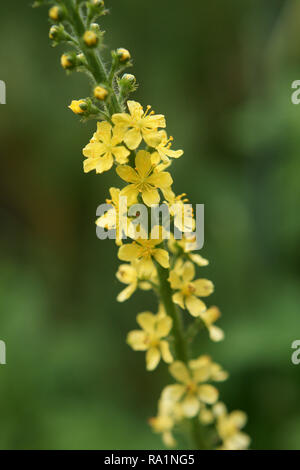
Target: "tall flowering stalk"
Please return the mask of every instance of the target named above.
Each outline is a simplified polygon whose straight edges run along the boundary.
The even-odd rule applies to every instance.
[[[152,207],[162,202],[169,208],[173,225],[183,229],[185,194],[177,196],[172,190],[173,178],[168,170],[174,160],[183,156],[183,150],[172,150],[172,138],[167,135],[165,117],[127,97],[137,88],[135,76],[122,72],[132,64],[129,51],[123,48],[112,51],[110,69],[104,65],[101,54],[104,34],[97,20],[108,13],[103,0],[41,0],[35,2],[35,6],[50,5],[49,18],[52,23],[49,34],[53,44],[66,43],[72,48],[61,56],[61,65],[68,73],[75,70],[89,74],[92,86],[92,94],[88,97],[72,101],[69,108],[84,120],[97,119],[97,127],[90,141],[83,149],[83,168],[86,173],[92,171],[101,174],[114,168],[120,179],[121,188],[110,188],[107,203],[111,206],[96,222],[99,228],[115,229],[118,258],[122,261],[116,274],[118,280],[126,286],[117,296],[118,302],[124,302],[138,289],[154,291],[158,299],[158,313],[145,311],[137,315],[138,328],[128,333],[127,342],[133,350],[145,352],[147,370],[152,371],[162,362],[167,364],[173,382],[164,388],[159,399],[157,415],[149,420],[154,432],[161,434],[165,445],[176,447],[176,434],[189,433],[195,449],[246,449],[250,443],[249,437],[241,431],[246,423],[246,415],[241,411],[228,412],[225,406],[219,399],[219,393],[215,384],[227,380],[228,374],[207,355],[193,356],[193,340],[201,328],[206,328],[212,341],[221,341],[225,333],[214,323],[220,318],[220,312],[216,306],[207,307],[204,300],[215,290],[212,282],[202,277],[197,277],[196,270],[201,271],[209,262],[193,251],[195,245],[187,232],[179,240],[169,234],[167,242],[161,225],[147,229],[139,225],[139,231],[132,225],[137,214],[129,216],[130,210],[136,203],[144,203],[149,213]],[[188,226],[193,227],[195,223],[194,215],[191,211],[187,216]],[[120,204],[121,196],[126,197],[127,204],[125,208]],[[120,226],[120,214],[126,222]],[[174,202],[179,211],[174,211]]]

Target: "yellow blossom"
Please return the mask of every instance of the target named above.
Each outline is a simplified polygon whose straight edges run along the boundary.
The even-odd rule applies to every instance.
[[[224,333],[222,329],[214,325],[215,322],[220,318],[221,314],[220,310],[216,307],[214,306],[212,307],[211,307],[205,311],[200,313],[200,316],[203,321],[209,332],[209,335],[212,341],[218,342],[224,339]]]
[[[67,54],[63,54],[61,57],[61,64],[64,69],[69,69],[74,67],[74,63]]]
[[[159,127],[163,128],[167,126],[163,115],[156,115],[152,112],[148,114],[148,113],[151,108],[149,105],[144,113],[143,107],[138,103],[134,101],[128,101],[127,105],[130,113],[118,113],[113,115],[112,118],[113,123],[125,129],[124,141],[128,148],[135,149],[139,146],[143,138],[150,147],[156,147],[160,142],[160,136],[157,130]]]
[[[125,181],[129,183],[122,191],[122,195],[127,197],[130,205],[132,200],[136,200],[138,194],[141,194],[143,200],[146,205],[149,206],[160,203],[160,197],[158,189],[164,189],[170,187],[173,181],[171,175],[167,172],[161,172],[157,173],[153,172],[153,167],[151,161],[151,155],[147,152],[142,150],[137,153],[135,160],[135,169],[127,165],[119,166],[116,170],[119,176]]]
[[[84,172],[86,173],[95,169],[97,173],[102,173],[109,170],[112,166],[114,162],[114,158],[120,164],[125,164],[128,160],[128,156],[130,153],[125,146],[119,145],[123,139],[123,132],[118,128],[112,128],[111,124],[105,121],[97,122],[97,130],[90,142],[83,150],[83,155],[87,158],[84,162]]]
[[[195,417],[199,412],[201,404],[213,404],[217,401],[219,394],[217,389],[212,385],[207,383],[207,381],[211,380],[211,364],[204,361],[205,362],[196,367],[189,367],[180,361],[175,361],[170,366],[169,370],[171,374],[178,383],[166,387],[163,391],[161,397],[165,410],[171,411],[176,404],[180,404],[180,406],[183,416],[188,417]]]
[[[85,113],[85,111],[84,107],[86,107],[86,100],[82,99],[80,100],[73,100],[69,106],[70,109],[76,114],[81,114]]]
[[[176,240],[172,234],[170,234],[170,238],[168,241],[168,246],[170,250],[173,254],[179,254],[179,252],[183,252],[184,255],[195,264],[200,267],[204,267],[208,265],[209,261],[197,253],[193,253],[190,246],[191,244],[191,237],[187,234],[183,234],[182,239]],[[195,238],[193,235],[193,241]]]
[[[230,413],[227,412],[226,406],[222,403],[218,403],[213,407],[213,411],[217,419],[217,430],[220,437],[223,442],[219,449],[222,450],[243,450],[248,448],[251,442],[249,436],[240,430],[246,425],[247,419],[247,415],[242,411],[237,410]]]
[[[53,6],[49,11],[49,17],[54,21],[59,21],[59,20],[61,17],[62,12],[60,7],[58,6]]]
[[[94,97],[101,101],[104,101],[108,95],[108,93],[107,89],[101,86],[98,86],[94,88]]]
[[[165,163],[170,163],[170,158],[174,158],[176,159],[182,156],[184,152],[181,150],[175,151],[171,149],[172,141],[173,141],[173,137],[168,138],[167,134],[165,130],[158,131],[158,135],[160,139],[160,143],[155,147],[155,151],[152,155],[152,161],[158,164],[161,160]]]
[[[85,43],[88,47],[92,47],[96,46],[98,42],[98,38],[97,34],[93,31],[91,31],[89,30],[84,33],[83,39]]]
[[[167,316],[161,318],[149,312],[143,312],[137,316],[137,322],[143,330],[134,330],[129,333],[127,339],[128,344],[136,351],[147,351],[146,356],[146,366],[147,370],[154,370],[159,363],[161,358],[167,363],[171,363],[173,360],[169,347],[168,340],[162,339],[168,336],[172,328],[172,319]]]
[[[191,315],[196,317],[207,309],[203,301],[197,297],[205,297],[209,295],[213,292],[213,286],[212,282],[206,279],[201,279],[193,280],[195,276],[195,268],[192,262],[188,261],[184,263],[182,259],[178,259],[173,270],[170,273],[169,279],[172,289],[177,290],[177,292],[172,297],[174,302],[182,308],[187,308]]]
[[[161,244],[163,240],[161,235],[159,238],[154,238],[154,233],[156,233],[156,227],[154,227],[151,232],[149,239],[143,238],[137,238],[134,242],[127,244],[122,245],[119,249],[118,256],[120,260],[130,262],[135,260],[139,261],[138,265],[141,272],[145,274],[149,274],[153,272],[154,267],[153,258],[159,263],[162,267],[167,268],[169,267],[169,255],[167,251],[161,248],[156,247]]]
[[[139,265],[135,260],[130,264],[122,264],[120,265],[116,274],[117,279],[121,282],[128,285],[124,290],[120,292],[116,299],[120,302],[123,302],[131,297],[131,295],[135,292],[137,288],[144,290],[149,290],[152,288],[152,284],[156,282],[155,275],[155,270],[147,276],[140,270]]]

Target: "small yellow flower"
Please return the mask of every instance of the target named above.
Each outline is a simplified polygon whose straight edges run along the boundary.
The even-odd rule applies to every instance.
[[[237,410],[230,413],[227,412],[226,406],[222,403],[218,403],[213,407],[213,411],[217,419],[217,430],[220,437],[223,442],[219,450],[244,450],[248,448],[251,441],[249,436],[245,433],[240,431],[246,424],[247,420],[247,415],[242,411]]]
[[[129,114],[125,113],[118,113],[113,115],[112,118],[113,123],[125,129],[124,143],[132,150],[137,148],[140,144],[143,138],[150,147],[155,147],[160,143],[161,139],[157,129],[166,127],[165,117],[162,115],[156,115],[148,111],[152,108],[149,105],[144,113],[143,107],[138,103],[134,101],[128,101],[127,104],[129,110]]]
[[[154,227],[151,232],[149,239],[139,238],[132,243],[127,244],[123,245],[119,248],[118,256],[120,260],[125,261],[131,262],[138,259],[138,265],[141,273],[145,275],[150,275],[155,268],[153,261],[153,257],[162,267],[167,268],[169,267],[169,255],[167,251],[161,248],[156,247],[161,244],[163,240],[161,235],[159,238],[154,238],[154,230],[156,233],[156,227]]]
[[[127,197],[130,205],[132,200],[136,200],[139,193],[140,193],[145,204],[149,206],[160,203],[160,197],[158,189],[165,189],[171,186],[173,181],[171,175],[167,172],[155,172],[151,162],[151,155],[147,152],[142,150],[137,153],[135,160],[135,169],[126,165],[117,167],[116,171],[121,178],[130,184],[122,190],[122,195]]]
[[[130,153],[125,147],[119,145],[123,139],[123,134],[120,128],[113,128],[107,121],[97,122],[97,130],[90,142],[83,150],[83,155],[87,158],[84,162],[84,172],[86,173],[95,169],[97,173],[102,173],[109,170],[113,165],[115,159],[120,164],[125,164],[128,160],[128,156]]]
[[[139,288],[143,290],[149,290],[152,288],[152,284],[156,281],[155,277],[155,273],[154,269],[151,274],[147,276],[142,272],[141,273],[139,267],[138,262],[134,261],[130,264],[124,264],[120,265],[116,274],[117,279],[121,282],[128,285],[124,290],[120,292],[116,299],[120,302],[123,302],[131,297],[132,294]]]
[[[171,363],[173,360],[169,347],[168,341],[162,339],[168,336],[172,328],[172,319],[167,316],[160,318],[149,312],[145,312],[137,315],[137,322],[143,330],[134,330],[129,333],[127,339],[128,344],[136,351],[147,351],[146,356],[146,366],[147,370],[154,370],[160,362],[161,358],[167,363]]]
[[[88,47],[92,47],[96,46],[98,42],[98,38],[97,34],[93,31],[86,31],[84,34],[83,39],[85,43]]]
[[[172,297],[174,302],[182,308],[187,308],[191,315],[196,317],[206,310],[206,306],[203,301],[197,297],[205,297],[210,295],[214,290],[212,282],[206,279],[201,279],[193,280],[195,276],[195,268],[192,262],[188,261],[184,263],[182,259],[178,259],[173,270],[170,272],[169,281],[173,289],[178,291]]]
[[[184,416],[190,418],[196,416],[199,412],[201,404],[213,404],[217,401],[219,394],[217,388],[205,382],[211,380],[211,363],[205,359],[202,364],[191,367],[191,361],[188,368],[182,361],[176,361],[171,364],[169,370],[171,374],[178,383],[166,387],[162,393],[161,399],[165,404],[165,409],[171,410],[176,404],[180,404],[180,407]]]
[[[108,95],[108,93],[107,89],[101,86],[98,86],[94,88],[94,97],[101,101],[104,101]]]
[[[83,99],[79,100],[73,100],[69,106],[70,109],[76,114],[84,114],[86,110],[87,109],[84,109],[86,106],[87,105],[85,100]]]
[[[200,313],[200,317],[203,321],[209,332],[209,335],[212,341],[217,342],[222,341],[224,338],[224,333],[222,329],[214,325],[215,322],[220,318],[221,314],[220,310],[216,307],[215,306],[211,307],[205,311]]]
[[[171,147],[173,139],[172,137],[168,138],[166,131],[162,130],[158,132],[158,136],[161,138],[160,142],[155,148],[156,151],[152,154],[152,159],[157,165],[161,160],[165,163],[170,163],[170,158],[174,158],[176,159],[182,156],[184,152],[181,150],[175,151],[171,149]]]
[[[175,240],[174,236],[170,233],[170,238],[168,242],[168,246],[171,252],[178,255],[179,250],[183,252],[187,258],[195,264],[200,267],[204,267],[208,265],[209,261],[198,254],[192,253],[193,247],[191,247],[195,241],[195,237],[191,238],[188,234],[183,234],[182,239],[180,240]]]
[[[195,223],[193,211],[192,207],[187,205],[188,201],[185,193],[176,196],[174,192],[169,187],[167,190],[163,190],[163,193],[166,199],[170,214],[174,220],[174,224],[181,232],[186,233],[193,231],[195,228]]]
[[[123,48],[119,48],[118,50],[117,48],[117,53],[120,60],[122,62],[128,61],[131,57],[130,53],[127,49]]]
[[[61,57],[61,64],[64,69],[69,69],[74,67],[74,63],[71,59],[69,55],[65,54],[64,53]]]

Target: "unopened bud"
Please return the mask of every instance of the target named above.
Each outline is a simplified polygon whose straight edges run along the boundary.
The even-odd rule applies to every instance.
[[[67,54],[63,54],[61,57],[61,64],[64,69],[72,69],[76,67],[76,57],[75,53],[69,53]]]
[[[126,74],[128,73],[124,74],[121,78],[122,81],[125,81],[132,85],[135,85],[136,83],[136,77],[132,74]]]
[[[121,62],[127,62],[131,57],[130,52],[126,49],[122,48],[118,48],[120,49],[117,49],[117,54]]]
[[[49,11],[49,15],[50,19],[57,22],[62,20],[64,17],[64,12],[62,8],[58,6],[53,6]]]
[[[94,90],[94,97],[101,101],[104,101],[108,95],[108,93],[107,89],[102,86],[96,86]]]
[[[88,47],[94,47],[97,45],[98,41],[98,36],[94,31],[90,30],[84,33],[83,39],[85,43]]]
[[[70,103],[72,104],[68,106],[75,114],[83,114],[87,111],[88,107],[88,103],[83,99],[79,100],[74,100]]]

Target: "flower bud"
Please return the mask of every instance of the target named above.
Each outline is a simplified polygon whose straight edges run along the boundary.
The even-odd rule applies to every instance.
[[[49,11],[49,16],[51,20],[56,22],[61,21],[64,17],[64,13],[63,9],[59,6],[53,6]]]
[[[70,103],[72,104],[68,106],[75,114],[83,114],[87,111],[88,107],[88,104],[86,100],[84,99],[80,99],[82,100],[74,100]]]
[[[66,53],[61,56],[61,64],[64,69],[68,69],[70,70],[75,68],[76,66],[76,57],[75,53]]]
[[[97,7],[104,7],[104,0],[92,0],[92,4]]]
[[[128,84],[133,85],[137,84],[136,83],[136,77],[132,74],[126,74],[128,73],[124,74],[121,78],[121,81],[124,82],[128,82]]]
[[[130,60],[131,56],[129,51],[128,50],[123,48],[119,48],[118,50],[117,48],[117,55],[119,58],[120,62],[126,62]]]
[[[102,86],[98,86],[94,88],[94,97],[101,101],[104,101],[108,95],[108,93],[107,89]]]
[[[88,47],[93,47],[97,46],[98,42],[98,36],[94,31],[90,30],[89,30],[84,33],[83,39],[85,43]]]
[[[67,39],[67,36],[63,25],[52,25],[49,32],[49,38],[56,42],[57,43],[66,39]]]

